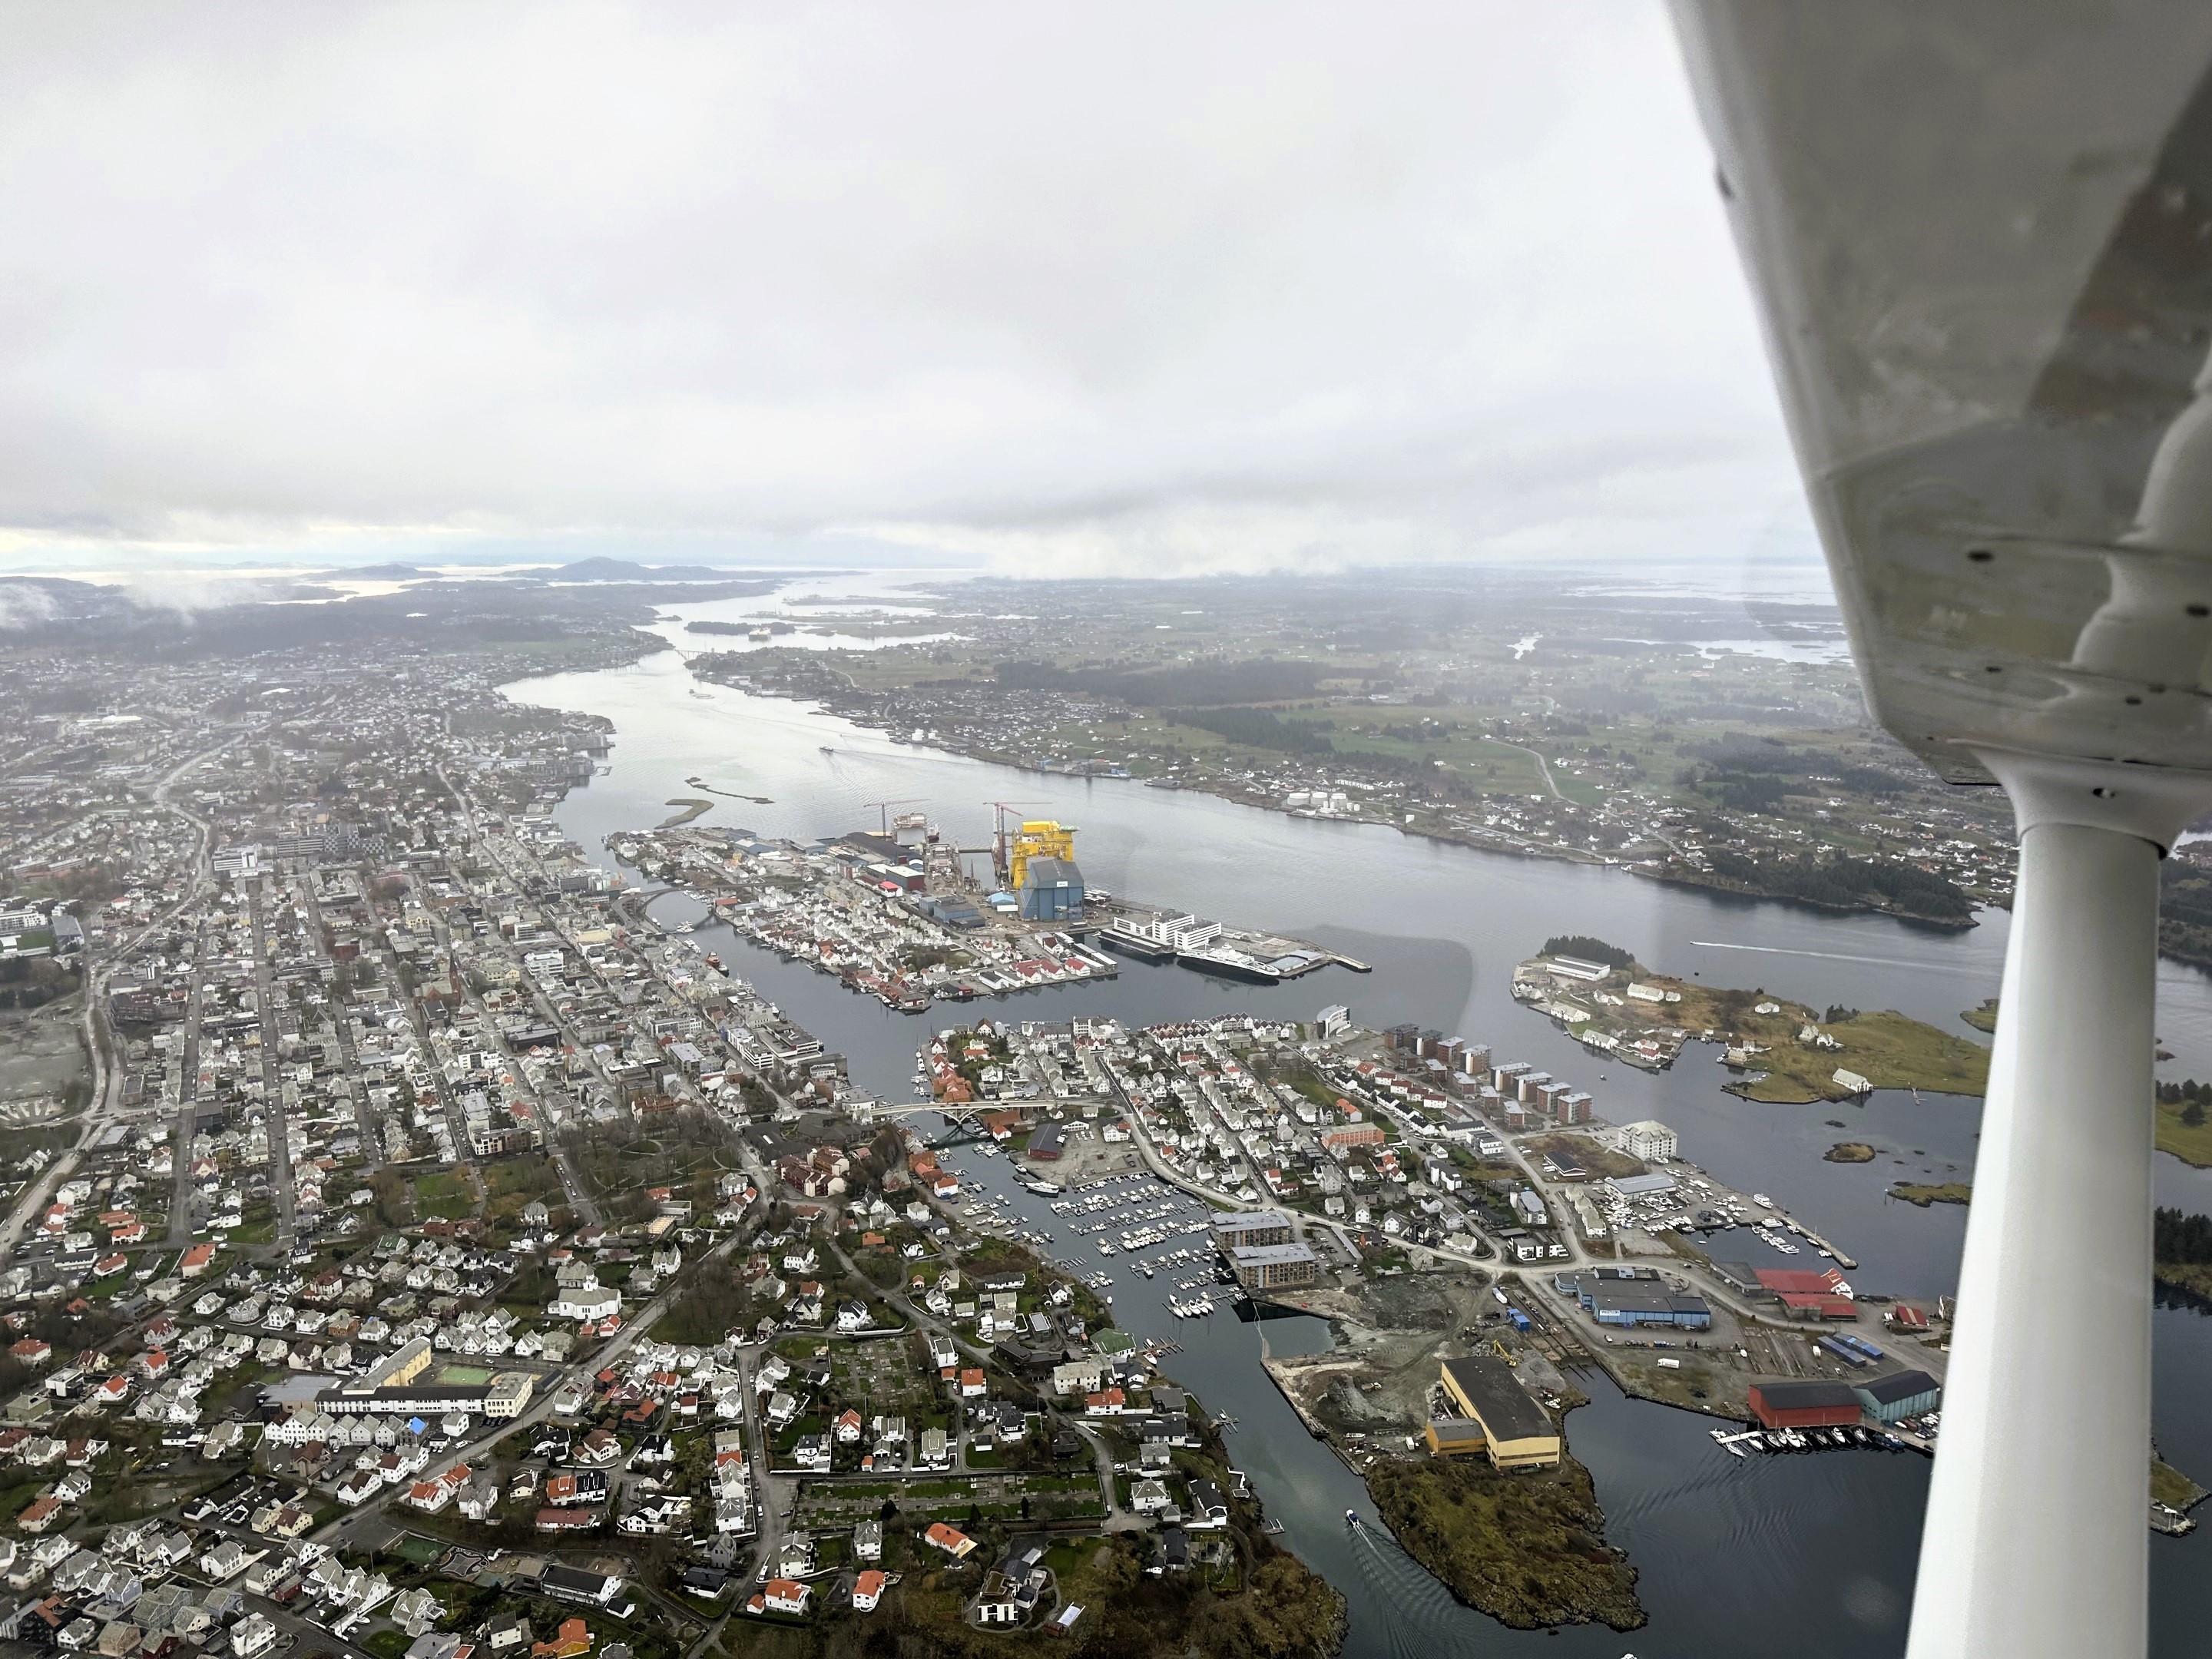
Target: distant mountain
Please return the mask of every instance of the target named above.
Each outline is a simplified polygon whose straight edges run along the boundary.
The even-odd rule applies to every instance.
[[[627,561],[601,556],[572,562],[540,575],[542,580],[565,581],[711,581],[727,580],[735,574],[708,567],[689,565],[649,567]]]
[[[318,573],[317,579],[325,580],[410,580],[430,578],[437,574],[402,563],[386,563],[376,565],[331,569]]]

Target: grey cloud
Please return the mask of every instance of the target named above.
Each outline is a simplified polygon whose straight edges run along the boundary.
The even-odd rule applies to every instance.
[[[501,6],[14,8],[0,22],[0,531],[19,549],[99,538],[149,556],[176,545],[289,551],[353,538],[822,537],[852,528],[972,557],[1230,569],[1573,544],[1591,536],[1736,537],[1796,488],[1763,361],[1663,16],[1648,3],[1461,3],[1412,6]]]

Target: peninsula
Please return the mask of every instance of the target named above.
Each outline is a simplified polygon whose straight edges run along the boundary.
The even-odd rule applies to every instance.
[[[1726,1088],[1751,1100],[1790,1104],[1852,1099],[1886,1087],[1978,1096],[1987,1088],[1988,1050],[1892,1010],[1868,1012],[1833,1006],[1822,1012],[1758,990],[1723,988],[1656,973],[1626,952],[1594,939],[1554,937],[1540,953],[1516,967],[1513,994],[1559,1024],[1590,1049],[1647,1070],[1667,1069],[1690,1041],[1719,1046],[1719,1062],[1734,1074]]]

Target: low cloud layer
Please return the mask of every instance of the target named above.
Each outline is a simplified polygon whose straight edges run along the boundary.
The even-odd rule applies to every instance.
[[[15,8],[0,29],[0,558],[94,543],[125,552],[451,550],[475,539],[681,546],[672,556],[837,536],[1020,569],[1165,574],[1522,554],[1736,557],[1781,517],[1800,545],[1794,471],[1673,43],[1654,4],[1188,8],[514,6]]]

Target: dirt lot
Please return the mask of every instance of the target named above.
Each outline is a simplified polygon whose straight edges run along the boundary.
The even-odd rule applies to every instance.
[[[1134,1146],[1127,1142],[1108,1146],[1094,1135],[1069,1139],[1064,1156],[1057,1160],[1039,1163],[1017,1154],[1014,1159],[1015,1167],[1027,1174],[1069,1188],[1102,1176],[1144,1168]]]
[[[1360,1282],[1347,1289],[1322,1287],[1281,1300],[1332,1321],[1338,1338],[1333,1348],[1317,1355],[1269,1360],[1270,1369],[1302,1406],[1326,1427],[1340,1433],[1418,1434],[1428,1418],[1427,1394],[1438,1379],[1440,1361],[1497,1339],[1522,1358],[1522,1347],[1503,1320],[1486,1275],[1467,1269],[1449,1269]],[[1563,1386],[1548,1364],[1529,1351],[1523,1359],[1541,1368],[1546,1386]]]
[[[89,1083],[89,1072],[76,1024],[80,1010],[76,998],[72,996],[30,1012],[0,1014],[0,1127],[17,1128],[53,1121],[75,1108],[64,1106],[60,1096],[74,1084],[80,1091]]]

